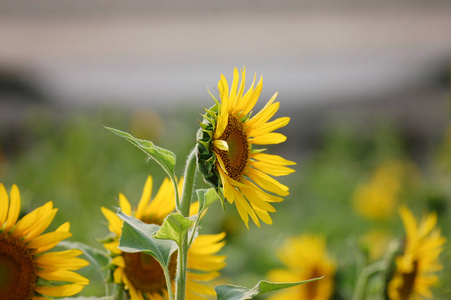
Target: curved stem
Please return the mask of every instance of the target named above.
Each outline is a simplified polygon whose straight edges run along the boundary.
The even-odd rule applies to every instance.
[[[185,170],[184,179],[183,189],[179,209],[180,213],[185,217],[189,217],[190,208],[192,195],[194,186],[194,182],[197,169],[197,145],[191,152],[188,157]],[[179,248],[177,266],[176,293],[176,300],[184,300],[185,298],[186,277],[187,265],[187,253],[189,248],[188,241],[188,231],[183,238],[183,240]]]

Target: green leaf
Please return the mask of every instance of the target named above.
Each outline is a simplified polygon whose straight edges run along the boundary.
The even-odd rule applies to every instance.
[[[318,280],[324,277],[322,277],[298,282],[282,283],[277,283],[265,281],[261,281],[255,286],[251,290],[243,287],[231,285],[221,285],[214,287],[217,294],[217,300],[242,300],[253,299],[255,296],[287,288],[296,286]]]
[[[171,240],[176,242],[179,247],[182,245],[183,239],[190,228],[194,223],[194,221],[190,219],[185,217],[178,213],[172,213],[166,217],[163,223],[158,232],[153,235],[153,238],[158,239]]]
[[[219,199],[219,196],[213,188],[209,188],[211,189],[200,189],[196,190],[197,195],[199,203],[199,215],[210,205],[214,202]]]
[[[150,141],[135,138],[130,134],[117,129],[112,128],[104,126],[104,127],[119,136],[125,139],[140,149],[147,154],[150,158],[154,159],[157,163],[161,165],[168,175],[173,181],[176,186],[177,184],[175,174],[176,155],[172,152],[166,149],[159,147],[155,145]]]
[[[169,240],[160,240],[152,238],[152,235],[160,229],[160,226],[152,224],[146,224],[135,218],[125,214],[119,209],[117,214],[124,222],[121,236],[119,241],[120,243],[118,248],[123,251],[131,253],[142,252],[153,256],[162,266],[167,267],[170,260],[171,255],[176,249],[174,242]]]

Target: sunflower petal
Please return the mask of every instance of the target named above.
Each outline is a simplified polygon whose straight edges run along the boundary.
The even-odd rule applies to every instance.
[[[141,198],[136,211],[135,216],[138,219],[142,219],[144,211],[144,210],[147,206],[149,204],[152,192],[152,188],[153,180],[151,176],[148,176],[142,194]]]
[[[36,291],[41,294],[53,297],[61,297],[72,296],[80,292],[84,287],[83,285],[77,284],[70,284],[66,285],[49,287],[35,287],[35,291]]]
[[[268,133],[263,135],[255,137],[250,140],[250,143],[258,145],[278,144],[286,141],[286,136],[280,133]]]
[[[132,211],[131,205],[126,197],[121,193],[119,193],[119,204],[122,211],[127,215],[131,215]]]
[[[6,225],[4,231],[7,232],[15,225],[19,216],[21,205],[20,194],[19,190],[15,184],[13,184],[10,194],[10,203],[9,212],[6,221]]]
[[[263,188],[268,191],[276,194],[282,196],[286,196],[289,194],[288,189],[289,191],[288,187],[280,183],[268,175],[262,172],[255,169],[250,169],[248,173],[249,178],[251,178],[255,183]]]
[[[9,199],[8,194],[3,184],[4,183],[0,183],[0,228],[2,227],[6,220],[8,214],[9,204]]]
[[[83,285],[85,285],[89,284],[89,280],[77,273],[71,271],[61,270],[39,270],[37,274],[39,277],[47,280],[60,281],[64,281],[71,282]]]

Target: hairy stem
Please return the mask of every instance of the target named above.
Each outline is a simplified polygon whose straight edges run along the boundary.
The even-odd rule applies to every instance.
[[[189,217],[190,205],[194,186],[194,182],[197,168],[197,148],[195,147],[191,152],[188,157],[186,164],[181,202],[179,208],[180,213],[185,217]],[[188,243],[188,231],[183,238],[183,240],[179,248],[177,264],[176,293],[176,300],[184,300],[185,298],[186,277],[187,265],[187,254],[189,246]]]

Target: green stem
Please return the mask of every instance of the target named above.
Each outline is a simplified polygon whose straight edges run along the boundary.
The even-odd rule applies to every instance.
[[[180,213],[185,217],[189,217],[190,205],[194,186],[194,182],[197,168],[197,146],[191,152],[188,157],[185,170],[184,179],[183,189],[179,209]],[[183,238],[183,240],[179,248],[177,264],[176,293],[176,300],[184,300],[185,298],[186,277],[187,267],[187,253],[189,248],[188,241],[188,231]]]
[[[177,268],[176,291],[176,299],[179,300],[184,300],[185,298],[186,277],[187,265],[187,256],[188,246],[187,237],[186,235],[179,250],[179,252],[177,264]]]
[[[373,274],[378,272],[383,271],[387,268],[387,265],[385,261],[379,261],[372,264],[366,266],[362,271],[357,281],[352,300],[358,300],[363,299],[365,289],[368,278]]]
[[[185,170],[184,179],[183,189],[182,194],[180,206],[180,213],[185,217],[189,217],[189,213],[194,184],[195,177],[196,173],[197,161],[197,145],[191,152],[188,157]]]
[[[168,294],[168,300],[172,300],[174,299],[174,295],[173,294],[171,280],[168,268],[166,268],[162,266],[162,267],[166,281],[166,283]]]

